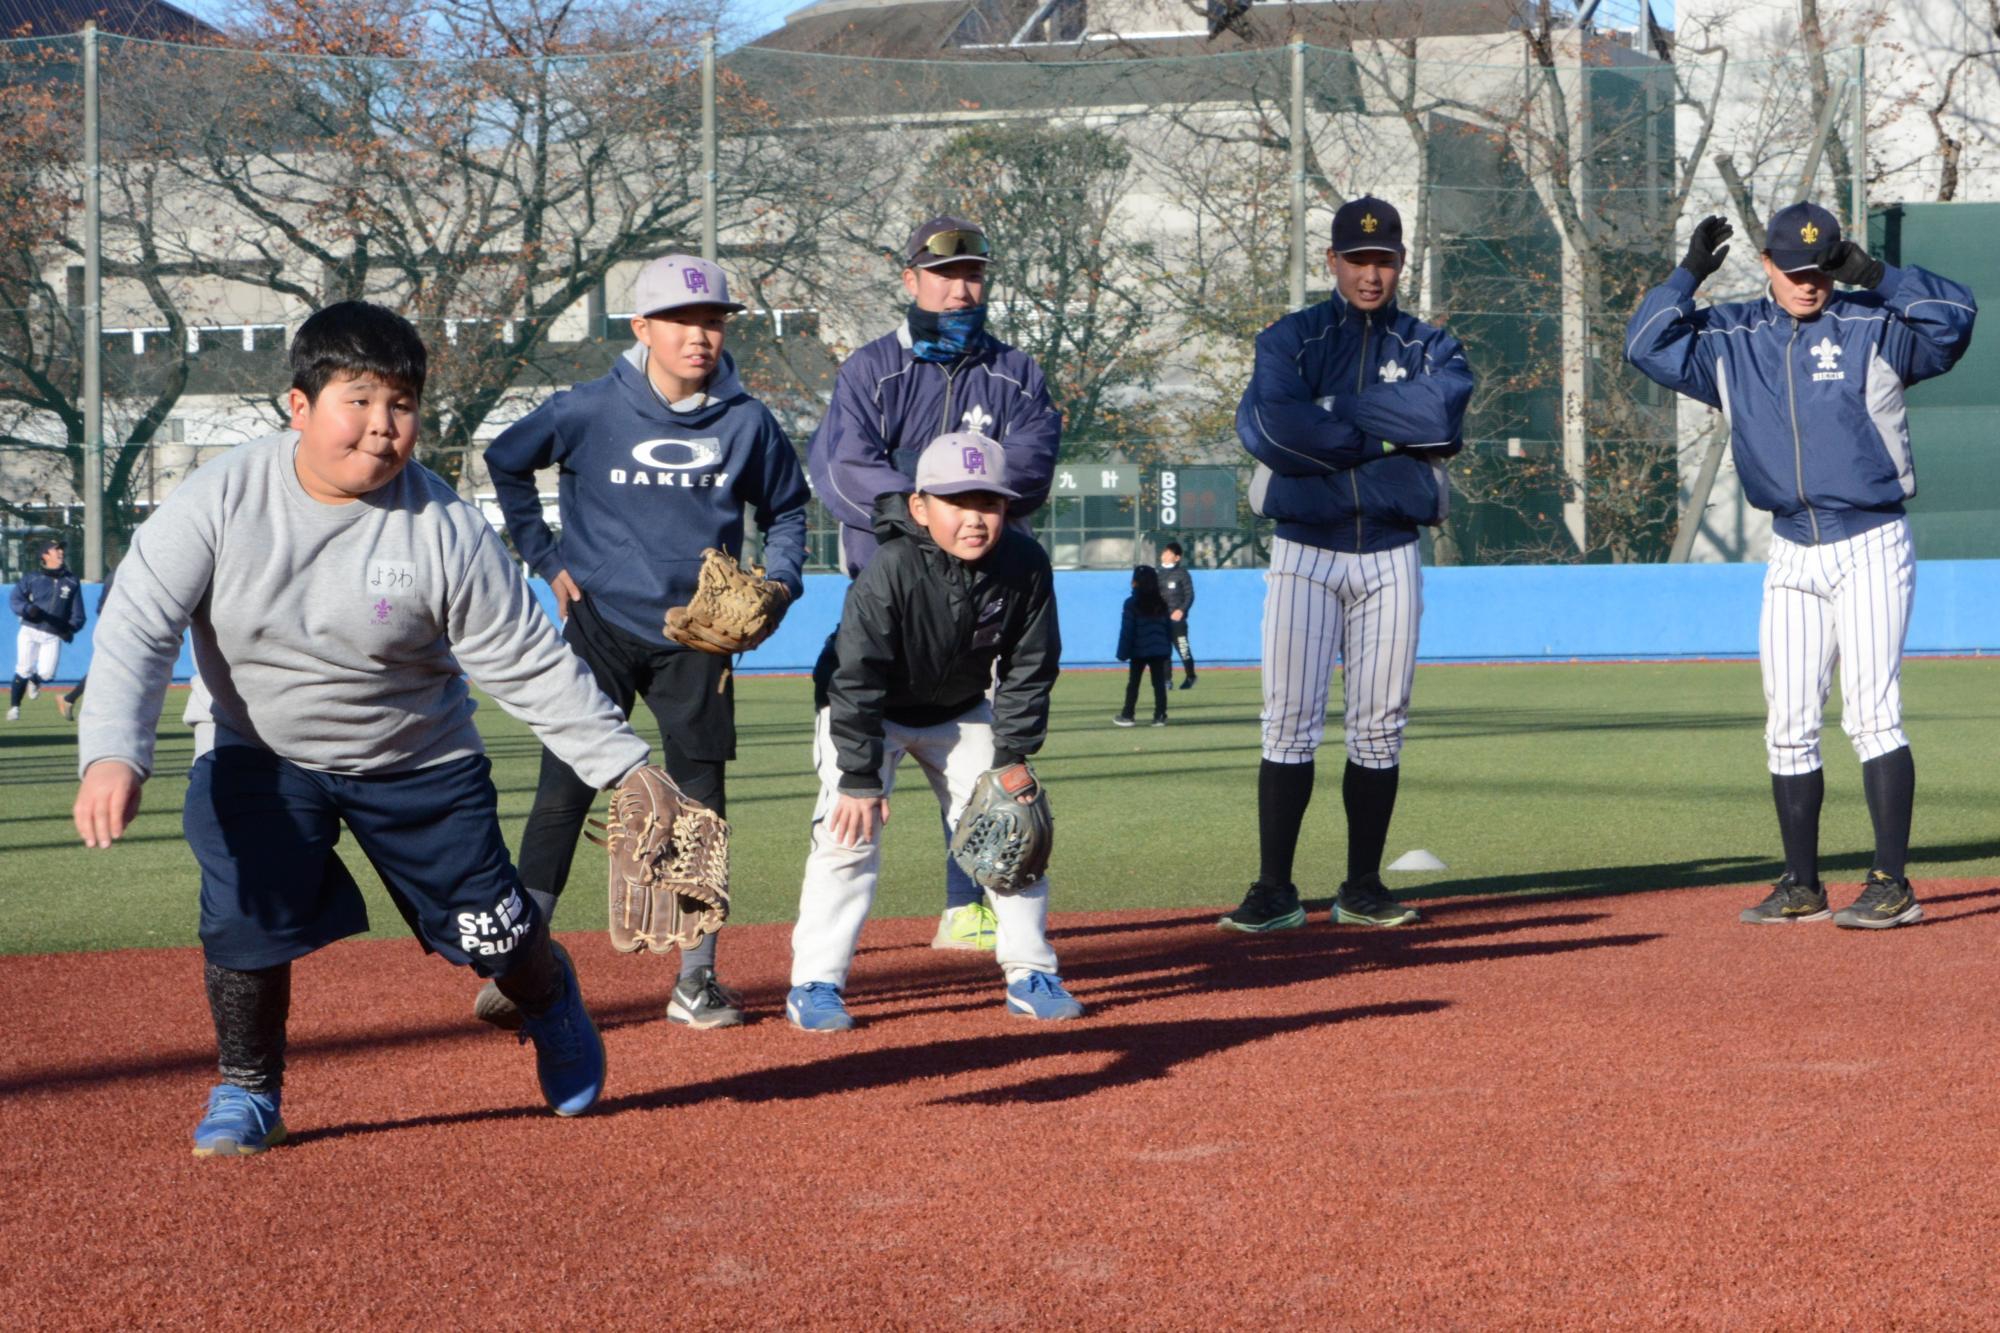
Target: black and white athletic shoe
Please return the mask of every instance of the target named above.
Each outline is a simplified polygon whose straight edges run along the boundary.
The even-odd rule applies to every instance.
[[[703,967],[680,979],[671,995],[666,1016],[670,1022],[699,1029],[707,1029],[739,1025],[743,1022],[742,999],[739,993],[719,982],[713,968]]]
[[[1253,883],[1240,905],[1220,918],[1218,924],[1222,929],[1246,933],[1259,933],[1300,927],[1305,924],[1306,915],[1294,885],[1274,885],[1259,881]]]
[[[1378,927],[1394,927],[1419,921],[1419,914],[1415,909],[1402,904],[1389,895],[1377,876],[1369,876],[1359,880],[1343,883],[1337,893],[1329,916],[1333,924],[1354,924]]]

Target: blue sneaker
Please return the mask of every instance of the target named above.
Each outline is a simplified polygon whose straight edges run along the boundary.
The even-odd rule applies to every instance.
[[[564,976],[564,990],[560,999],[539,1017],[522,1013],[521,1043],[532,1041],[536,1047],[537,1074],[545,1101],[557,1115],[567,1117],[583,1114],[600,1098],[606,1075],[606,1055],[602,1040],[584,1005],[573,966],[565,953],[556,955]]]
[[[801,1030],[816,1032],[844,1031],[853,1028],[853,1020],[845,1007],[840,989],[828,982],[809,982],[791,989],[788,995],[786,1007],[789,1020]]]
[[[219,1084],[211,1091],[205,1115],[194,1131],[194,1155],[201,1157],[248,1155],[260,1153],[285,1141],[287,1132],[280,1115],[281,1093],[259,1094],[228,1084]]]
[[[1066,991],[1060,978],[1052,973],[1032,972],[1006,986],[1007,1008],[1011,1013],[1040,1020],[1068,1020],[1083,1017],[1084,1007]]]

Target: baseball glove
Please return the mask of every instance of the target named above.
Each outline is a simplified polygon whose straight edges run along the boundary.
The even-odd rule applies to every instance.
[[[695,593],[687,606],[672,608],[666,614],[664,636],[691,649],[727,656],[756,648],[778,627],[791,598],[784,586],[765,578],[762,565],[747,571],[722,550],[704,549]]]
[[[612,793],[607,824],[592,824],[605,835],[586,834],[609,852],[609,934],[615,949],[631,953],[644,947],[657,954],[674,947],[689,948],[720,927],[728,915],[728,824],[716,813],[684,794],[658,766],[635,769]]]
[[[1045,873],[1053,847],[1053,818],[1044,789],[1025,762],[982,773],[959,821],[951,843],[951,853],[961,869],[981,887],[1003,894],[1019,891],[1039,881]]]

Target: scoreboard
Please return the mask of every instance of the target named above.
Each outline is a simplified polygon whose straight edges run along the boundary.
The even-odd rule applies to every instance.
[[[1238,469],[1224,466],[1184,466],[1158,469],[1156,473],[1157,524],[1160,529],[1192,530],[1234,530],[1238,529]]]

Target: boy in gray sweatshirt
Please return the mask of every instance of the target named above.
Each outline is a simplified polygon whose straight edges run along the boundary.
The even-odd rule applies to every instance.
[[[494,980],[523,1012],[544,1098],[560,1116],[587,1111],[603,1089],[605,1055],[566,955],[550,946],[545,906],[524,892],[499,830],[496,796],[464,676],[470,677],[593,785],[607,788],[647,761],[648,749],[560,640],[485,520],[430,471],[412,463],[427,355],[413,326],[385,308],[353,300],[328,307],[304,322],[292,345],[291,430],[243,445],[197,471],[139,528],[120,570],[120,593],[94,637],[93,707],[81,726],[76,826],[88,847],[107,847],[129,827],[153,762],[155,727],[183,632],[191,629],[200,686],[192,709],[198,747],[183,812],[184,834],[201,868],[200,933],[222,1077],[193,1136],[196,1156],[254,1154],[285,1139],[280,1108],[292,960],[368,927],[363,899],[334,848],[344,822],[424,947]]]

